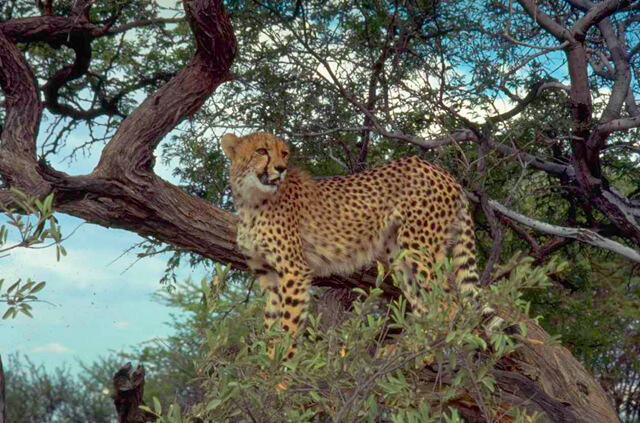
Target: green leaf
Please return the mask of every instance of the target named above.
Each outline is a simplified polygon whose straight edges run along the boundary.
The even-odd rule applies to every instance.
[[[492,376],[488,376],[486,377],[481,379],[480,382],[484,384],[491,392],[494,392],[494,380]]]
[[[9,294],[20,284],[21,280],[22,279],[18,279],[18,281],[13,284],[8,288],[6,293]]]
[[[219,399],[215,399],[211,401],[210,401],[206,408],[206,411],[210,411],[216,408],[222,404],[222,401]]]
[[[48,213],[49,213],[52,211],[52,207],[54,194],[52,193],[45,198],[45,200],[43,206],[44,211]]]
[[[455,338],[457,334],[455,331],[452,331],[448,333],[445,339],[445,341],[447,344],[451,343],[451,341]]]
[[[154,396],[153,399],[154,406],[154,410],[156,415],[161,415],[162,409],[161,403],[160,402],[158,398]]]
[[[12,315],[14,311],[14,307],[9,307],[2,317],[2,320],[7,320]]]
[[[156,413],[147,406],[145,405],[139,405],[138,408],[144,411],[152,414],[157,415]]]
[[[46,283],[46,282],[43,281],[39,283],[31,290],[30,294],[34,294],[39,292],[45,287]]]

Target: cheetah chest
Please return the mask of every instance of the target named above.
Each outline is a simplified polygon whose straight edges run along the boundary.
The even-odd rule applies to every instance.
[[[255,229],[252,225],[252,221],[255,217],[247,213],[240,213],[240,222],[237,228],[237,235],[236,240],[239,247],[244,254],[252,258],[258,258],[260,255],[258,237]]]

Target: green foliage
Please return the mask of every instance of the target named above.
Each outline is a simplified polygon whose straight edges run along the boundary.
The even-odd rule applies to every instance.
[[[0,225],[0,260],[7,257],[10,251],[19,248],[40,248],[55,247],[57,260],[66,255],[66,251],[62,244],[63,239],[60,228],[53,214],[53,194],[48,195],[42,201],[36,197],[28,196],[16,189],[10,189],[13,196],[14,207],[9,208],[0,203],[0,211],[7,224]],[[5,280],[0,277],[0,303],[5,303],[8,307],[2,316],[2,320],[16,317],[20,314],[32,317],[32,306],[29,304],[38,300],[37,294],[47,285],[44,281],[36,282],[29,279],[24,283],[20,278],[16,282],[5,285],[6,291],[2,291]],[[8,245],[10,227],[18,234],[11,237],[18,237],[18,241]]]
[[[626,421],[632,422],[640,417],[640,405],[636,387],[640,386],[640,280],[635,266],[619,258],[590,249],[571,255],[571,270],[544,292],[528,292],[525,297],[531,301],[533,312],[546,316],[541,321],[542,326],[550,333],[558,335],[562,341],[584,365],[589,370],[594,373],[613,401],[616,408]],[[574,247],[569,251],[573,252],[578,249]]]
[[[34,247],[44,248],[55,245],[57,260],[62,256],[66,255],[66,251],[61,244],[62,238],[59,226],[53,214],[53,193],[46,196],[42,202],[38,197],[28,196],[15,188],[9,191],[14,195],[13,200],[17,207],[8,208],[0,203],[0,210],[4,217],[8,220],[8,224],[17,230],[20,241],[10,246],[6,246],[9,231],[4,224],[0,226],[0,254],[4,253],[16,248],[36,248]],[[54,242],[42,246],[48,241]]]
[[[33,317],[31,313],[32,308],[29,303],[39,300],[35,294],[44,288],[46,283],[44,281],[37,283],[29,279],[23,284],[21,279],[9,286],[3,294],[2,289],[4,280],[0,278],[0,302],[6,303],[9,307],[3,315],[2,320],[18,317],[16,316],[21,313],[29,317]]]
[[[90,366],[83,366],[83,371],[77,376],[73,376],[67,366],[47,370],[42,366],[37,366],[26,357],[16,355],[8,355],[8,360],[4,363],[5,367],[8,421],[14,423],[52,423],[56,422],[71,423],[112,423],[114,413],[113,402],[109,391],[113,369],[118,367],[119,361],[114,357],[102,360]]]
[[[489,414],[496,412],[498,405],[492,373],[500,358],[515,352],[520,338],[527,334],[509,335],[504,330],[509,324],[517,325],[527,319],[528,303],[522,299],[521,289],[538,289],[549,285],[547,275],[562,272],[564,265],[555,262],[541,268],[532,267],[532,259],[525,258],[504,271],[504,276],[488,289],[479,291],[476,296],[469,293],[448,293],[438,288],[424,297],[430,312],[418,317],[407,312],[407,304],[403,298],[388,303],[380,288],[356,289],[357,298],[350,308],[337,316],[334,307],[330,311],[321,305],[310,314],[304,337],[298,341],[299,351],[292,361],[281,360],[292,341],[277,330],[262,331],[263,299],[229,303],[230,299],[238,299],[234,292],[238,285],[227,285],[222,277],[214,279],[219,283],[203,284],[205,303],[212,325],[205,329],[204,348],[207,354],[198,361],[197,369],[202,398],[179,417],[176,406],[165,415],[157,402],[150,410],[172,423],[187,422],[198,419],[210,422],[245,422],[262,421],[281,422],[364,421],[423,422],[462,421],[464,415],[457,405],[469,392],[483,404]],[[482,313],[487,304],[516,308],[509,322],[497,320]],[[528,422],[532,417],[515,408],[507,412],[517,421]],[[267,357],[268,346],[275,342],[275,362]]]
[[[212,290],[211,285],[217,280],[198,283],[191,280],[181,282],[176,282],[172,289],[161,289],[153,296],[156,301],[176,310],[168,324],[173,330],[173,334],[165,338],[148,341],[122,355],[126,360],[143,363],[146,371],[145,400],[150,405],[155,396],[164,404],[174,402],[184,407],[189,406],[201,398],[201,390],[194,382],[194,378],[200,371],[200,363],[206,355],[206,349],[203,343],[207,330],[219,323],[221,315],[211,314],[203,293]],[[221,307],[217,309],[218,313],[228,316],[235,314],[234,309],[255,300],[257,292],[252,289],[252,282],[245,273],[234,272],[226,279],[224,291],[219,293]],[[220,274],[225,272],[220,268]]]

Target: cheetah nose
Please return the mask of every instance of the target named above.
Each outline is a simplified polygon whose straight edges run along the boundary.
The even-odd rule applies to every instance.
[[[275,166],[275,169],[280,173],[282,173],[287,170],[287,167],[285,166],[279,165],[281,166]]]

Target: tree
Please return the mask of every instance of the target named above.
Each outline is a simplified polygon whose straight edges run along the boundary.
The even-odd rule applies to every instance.
[[[193,0],[183,2],[190,33],[180,18],[160,16],[163,11],[148,3],[39,2],[36,6],[19,0],[4,6],[0,32],[0,81],[5,103],[0,148],[1,204],[13,204],[12,186],[37,197],[56,192],[54,209],[101,225],[127,229],[179,249],[245,269],[244,258],[234,243],[234,216],[166,182],[153,173],[154,151],[165,134],[189,116],[194,121],[167,154],[178,154],[189,146],[194,153],[184,158],[199,165],[183,171],[185,177],[221,161],[202,139],[210,128],[234,126],[267,129],[290,136],[315,174],[358,170],[398,154],[416,152],[447,162],[478,202],[479,244],[485,251],[484,283],[489,283],[496,263],[513,253],[502,249],[506,238],[509,251],[522,240],[539,261],[577,241],[615,252],[632,261],[640,261],[636,245],[640,240],[637,163],[622,151],[636,151],[637,136],[626,132],[639,125],[637,103],[637,1],[497,2],[396,2],[370,1],[338,2],[228,2],[242,41],[235,83],[229,69],[237,51],[234,34],[220,1]],[[95,169],[88,175],[70,176],[54,169],[46,159],[57,151],[71,128],[81,124],[104,127],[105,146]],[[575,387],[562,386],[578,415],[609,417],[598,387],[564,354],[560,371],[574,369],[588,387],[591,405],[578,404]],[[186,189],[228,207],[222,185],[192,183]],[[376,278],[369,274],[364,277],[334,278],[317,282],[334,286],[368,286]],[[43,108],[55,117],[50,137],[36,145]],[[134,109],[136,91],[151,91],[147,99]],[[537,392],[543,392],[533,382],[515,378]],[[219,95],[196,114],[216,88]],[[138,46],[123,34],[136,30]],[[177,63],[192,53],[187,65],[178,71]],[[101,141],[99,134],[80,147]],[[556,354],[547,349],[527,353]],[[37,81],[45,81],[41,95]],[[188,47],[192,35],[195,51]],[[213,165],[217,177],[224,174]]]
[[[30,423],[34,422],[45,423],[61,421],[72,423],[94,422],[99,423],[110,423],[113,419],[113,406],[109,391],[111,374],[119,364],[116,358],[103,359],[89,366],[83,366],[83,372],[78,376],[73,376],[68,367],[61,367],[47,371],[42,365],[38,366],[31,362],[28,357],[22,357],[18,355],[10,355],[6,364],[5,376],[7,397],[8,421],[18,423]]]

